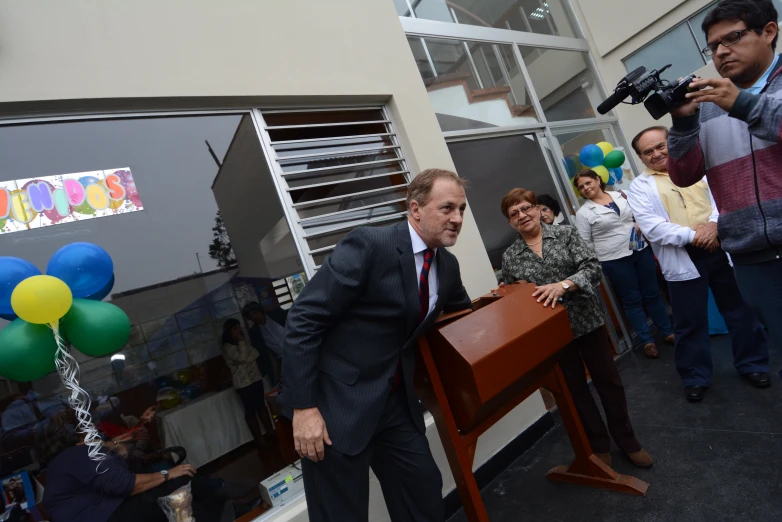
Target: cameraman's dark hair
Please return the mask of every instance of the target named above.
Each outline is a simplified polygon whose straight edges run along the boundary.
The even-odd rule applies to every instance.
[[[640,156],[641,152],[638,147],[638,143],[643,136],[647,133],[653,131],[661,131],[665,133],[666,139],[670,133],[667,127],[661,126],[654,126],[645,129],[638,133],[632,140],[631,145],[635,152]]]
[[[557,201],[551,196],[547,194],[542,194],[537,197],[537,201],[539,205],[543,205],[551,209],[555,216],[559,215],[561,213],[561,209]]]
[[[599,182],[601,190],[605,191],[607,185],[597,173],[590,169],[585,168],[574,177],[573,184],[577,187],[578,179],[582,177],[586,177],[591,178]]]
[[[708,32],[713,25],[725,21],[743,21],[749,29],[760,35],[764,27],[771,22],[778,23],[778,14],[771,0],[722,0],[717,5],[706,17],[702,24],[702,29],[706,38],[708,38]],[[778,38],[778,34],[772,42],[771,46],[775,51]]]

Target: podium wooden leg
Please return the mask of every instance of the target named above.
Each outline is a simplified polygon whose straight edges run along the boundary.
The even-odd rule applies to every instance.
[[[489,522],[489,518],[472,470],[477,441],[466,442],[457,427],[438,373],[427,341],[423,336],[419,341],[420,352],[428,374],[428,378],[437,403],[428,405],[440,434],[443,445],[467,518],[469,522]],[[447,437],[441,436],[447,433]]]
[[[575,459],[570,466],[558,466],[550,470],[546,476],[551,480],[572,483],[637,495],[645,496],[649,486],[646,482],[628,475],[620,475],[594,455],[580,420],[559,364],[557,364],[552,372],[544,378],[543,383],[555,396],[558,407],[569,438],[575,454]]]

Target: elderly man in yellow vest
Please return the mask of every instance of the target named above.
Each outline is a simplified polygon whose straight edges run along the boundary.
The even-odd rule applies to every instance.
[[[741,296],[728,257],[720,246],[717,230],[718,213],[705,179],[687,188],[677,187],[668,176],[667,161],[668,157],[667,142],[668,130],[664,127],[652,127],[641,132],[632,140],[632,145],[647,170],[633,182],[628,192],[628,199],[637,223],[653,248],[669,288],[675,324],[675,360],[677,369],[684,383],[686,399],[691,402],[701,401],[711,384],[713,373],[708,330],[708,291],[710,287],[731,334],[735,368],[749,384],[759,388],[770,387],[768,342],[761,324]]]

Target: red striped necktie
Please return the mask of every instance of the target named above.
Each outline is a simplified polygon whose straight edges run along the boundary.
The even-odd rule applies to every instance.
[[[429,313],[429,283],[428,279],[431,266],[434,259],[434,250],[430,249],[426,249],[423,253],[424,255],[423,264],[419,278],[419,326]],[[401,384],[401,360],[400,358],[395,372],[391,386],[391,392],[395,391]]]

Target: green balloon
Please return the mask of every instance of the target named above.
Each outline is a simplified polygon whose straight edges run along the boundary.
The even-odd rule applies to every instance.
[[[614,150],[606,155],[604,161],[602,165],[609,169],[621,167],[625,161],[625,155],[622,151]]]
[[[63,328],[72,346],[84,354],[93,357],[102,357],[118,351],[123,348],[129,339],[131,327],[130,320],[124,311],[116,306],[109,303],[84,299],[74,299],[72,307],[63,319]]]
[[[44,325],[31,324],[21,319],[16,319],[0,331],[0,375],[8,379],[19,382],[28,382],[41,378],[55,369],[55,357],[57,346],[52,330]]]

